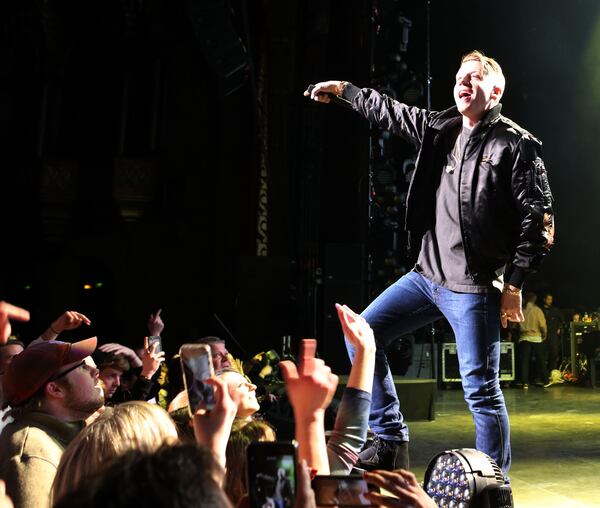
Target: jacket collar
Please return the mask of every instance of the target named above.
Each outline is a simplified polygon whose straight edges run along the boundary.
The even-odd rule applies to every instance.
[[[65,422],[47,413],[40,411],[26,411],[15,418],[15,424],[22,426],[32,426],[40,428],[66,446],[86,424],[82,421],[70,422]]]
[[[500,117],[502,106],[503,105],[499,103],[487,112],[482,119],[475,127],[471,135],[477,135],[488,128],[489,126],[494,124]],[[443,120],[447,119],[448,120],[455,118],[457,119],[462,116],[458,111],[457,106],[452,106],[452,107],[440,112],[438,118],[438,119]]]
[[[502,104],[499,103],[485,114],[481,121],[477,124],[473,130],[473,134],[477,134],[483,131],[493,124],[499,119],[502,107]]]

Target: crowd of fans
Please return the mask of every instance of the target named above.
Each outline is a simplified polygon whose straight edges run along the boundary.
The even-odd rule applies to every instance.
[[[181,377],[174,371],[167,373],[164,351],[147,337],[139,351],[114,343],[99,344],[96,337],[74,342],[59,340],[61,333],[91,324],[89,318],[75,311],[65,312],[28,345],[11,336],[10,320],[29,320],[28,311],[0,301],[0,401],[3,409],[0,437],[0,508],[13,506],[29,508],[90,506],[131,507],[249,506],[246,451],[250,443],[276,441],[277,428],[259,415],[261,411],[255,387],[228,353],[224,341],[212,337],[199,340],[211,348],[215,375],[206,381],[214,390],[214,407],[209,411],[202,407],[190,414],[185,390],[166,391],[166,379]],[[337,409],[334,428],[326,439],[325,413],[337,390],[338,378],[314,353],[315,343],[303,340],[297,363],[287,360],[278,364],[293,413],[298,460],[294,506],[316,506],[310,479],[312,475],[350,475],[367,438],[372,381],[375,362],[375,341],[368,323],[346,306],[336,306],[344,335],[356,352],[349,378]],[[410,471],[364,471],[364,480],[382,490],[365,495],[377,506],[435,506]],[[148,322],[149,337],[161,336],[164,326],[159,310]]]

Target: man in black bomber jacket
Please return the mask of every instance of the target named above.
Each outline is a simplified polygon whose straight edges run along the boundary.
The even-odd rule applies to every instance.
[[[465,398],[473,415],[476,433],[476,447],[492,457],[506,473],[511,460],[508,416],[499,383],[500,325],[506,327],[508,321],[522,322],[521,288],[527,275],[534,271],[553,243],[554,225],[551,194],[541,152],[541,142],[499,112],[506,81],[498,62],[475,50],[462,58],[454,88],[455,107],[441,112],[432,112],[403,104],[371,89],[360,89],[345,81],[320,82],[306,95],[319,102],[329,103],[332,93],[351,101],[352,108],[375,125],[399,135],[416,146],[419,152],[407,199],[406,226],[411,246],[420,245],[418,260],[414,268],[376,298],[362,314],[374,331],[378,347],[369,426],[378,435],[373,445],[361,453],[360,466],[367,468],[408,468],[408,432],[383,350],[392,339],[444,316],[454,330]]]

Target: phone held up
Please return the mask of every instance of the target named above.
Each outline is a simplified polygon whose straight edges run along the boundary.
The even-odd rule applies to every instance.
[[[183,377],[184,387],[187,393],[189,415],[193,416],[198,409],[202,408],[210,411],[214,406],[214,396],[213,387],[203,382],[214,375],[214,371],[210,347],[205,344],[185,344],[180,347],[179,353]]]
[[[293,508],[295,499],[297,476],[297,442],[252,442],[247,449],[247,458],[248,490],[251,508],[275,507],[280,508]]]
[[[374,506],[365,495],[370,491],[379,492],[378,487],[368,484],[361,475],[337,475],[321,476],[317,475],[312,481],[312,487],[314,491],[317,506],[338,506],[349,507]]]
[[[157,353],[161,352],[163,351],[162,346],[161,337],[157,335],[155,336],[148,336],[148,348],[152,348],[153,344],[157,344],[155,351]]]

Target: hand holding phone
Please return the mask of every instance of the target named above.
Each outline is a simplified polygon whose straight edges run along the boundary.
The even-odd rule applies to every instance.
[[[189,416],[193,416],[198,409],[202,408],[210,411],[214,406],[215,402],[213,388],[210,384],[205,383],[205,380],[212,377],[214,373],[210,349],[209,345],[201,344],[183,344],[180,349],[179,352],[185,390],[187,392]]]
[[[155,351],[157,353],[159,353],[163,351],[161,338],[159,335],[152,335],[148,336],[148,348],[152,348],[153,345],[156,344]]]
[[[226,450],[231,431],[232,425],[237,412],[237,405],[232,399],[229,388],[225,380],[218,377],[212,377],[204,381],[204,383],[213,387],[214,391],[214,406],[211,411],[199,410],[195,412],[192,419],[194,431],[194,435],[197,441],[212,450],[220,465],[224,468],[226,467]]]
[[[262,508],[266,506],[281,508],[293,508],[295,500],[297,473],[297,443],[293,442],[255,442],[250,444],[247,449],[247,459],[248,491],[251,508]]]
[[[437,504],[433,500],[425,491],[412,472],[400,469],[395,471],[388,471],[380,470],[364,473],[364,478],[370,486],[376,486],[383,489],[394,497],[394,501],[398,502],[401,505],[409,505],[421,508],[437,508]],[[378,492],[372,491],[370,497],[374,503],[381,505],[387,505],[387,502],[390,498]]]
[[[317,506],[350,506],[354,507],[363,506],[375,506],[369,498],[368,493],[373,491],[380,492],[377,486],[368,484],[362,476],[358,475],[336,475],[322,476],[316,475],[312,482],[312,487],[315,493],[315,498]]]

